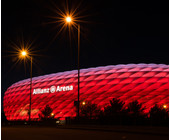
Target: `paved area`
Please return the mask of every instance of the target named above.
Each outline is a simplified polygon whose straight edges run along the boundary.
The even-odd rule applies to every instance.
[[[123,126],[117,125],[119,126],[113,125],[115,126],[109,125],[66,125],[64,126],[59,126],[59,128],[72,129],[85,130],[100,131],[113,132],[126,133],[141,134],[158,135],[169,135],[169,128],[167,127],[161,127],[145,126],[127,126],[121,125]]]
[[[142,133],[129,133],[124,131],[120,132],[108,131],[104,131],[93,129],[94,130],[87,129],[81,130],[83,129],[62,128],[61,130],[61,128],[35,127],[2,127],[1,130],[1,139],[4,140],[153,140],[167,140],[169,139],[167,134],[165,135],[158,135],[151,133],[152,134]]]

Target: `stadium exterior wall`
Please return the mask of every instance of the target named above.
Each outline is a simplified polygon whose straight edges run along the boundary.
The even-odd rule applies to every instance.
[[[117,98],[125,102],[125,106],[131,102],[136,100],[140,103],[146,108],[144,112],[148,113],[151,107],[157,104],[161,106],[166,104],[169,109],[169,65],[161,64],[128,64],[126,65],[115,65],[100,67],[84,69],[80,69],[80,101],[88,101],[96,104],[102,108],[107,105],[112,98]],[[32,85],[32,103],[31,118],[38,119],[40,111],[47,105],[48,105],[52,108],[56,118],[61,117],[63,118],[68,117],[72,117],[76,116],[76,110],[73,102],[77,100],[77,69],[72,71],[63,72],[41,76],[33,78]],[[5,93],[3,102],[4,112],[8,120],[28,120],[29,116],[28,116],[30,93],[30,79],[26,79],[18,82],[9,87]]]

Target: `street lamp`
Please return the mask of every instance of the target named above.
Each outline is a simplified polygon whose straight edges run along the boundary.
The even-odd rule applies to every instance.
[[[166,109],[167,107],[166,103],[165,105],[164,103],[163,108]]]
[[[32,57],[28,55],[27,51],[23,50],[22,52],[21,50],[21,57],[23,57],[24,58],[29,56],[30,58],[30,99],[29,112],[29,120],[31,123],[31,98],[32,84]]]
[[[83,106],[87,104],[86,103],[84,100],[82,103]]]
[[[66,22],[68,22],[68,23],[72,21],[72,19],[69,15],[67,18],[66,16]]]
[[[79,109],[80,103],[79,105],[80,101],[79,102],[80,94],[80,24],[77,24],[78,34],[78,101],[77,106],[78,110],[77,111],[77,116],[79,120],[79,111],[80,113]],[[72,23],[72,17],[70,16],[66,16],[68,17],[65,17],[66,22],[68,23]]]
[[[54,115],[54,113],[51,113],[51,117],[55,116]]]
[[[27,54],[27,52],[26,51],[22,51],[21,54],[22,56],[26,56]]]

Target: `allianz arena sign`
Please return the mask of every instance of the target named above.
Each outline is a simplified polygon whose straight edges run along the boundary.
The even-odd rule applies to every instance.
[[[51,93],[59,92],[64,91],[68,91],[73,90],[73,86],[71,85],[69,86],[59,86],[55,87],[57,86],[52,86],[49,88],[42,88],[44,89],[40,88],[33,89],[33,94],[38,94]]]

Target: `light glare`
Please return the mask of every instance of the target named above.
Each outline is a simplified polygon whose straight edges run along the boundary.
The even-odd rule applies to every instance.
[[[66,21],[69,22],[73,21],[72,20],[71,17],[66,17]]]
[[[82,105],[85,105],[86,104],[84,100],[82,103]]]
[[[54,113],[51,113],[51,116],[54,116]]]
[[[167,106],[165,105],[163,105],[163,108],[167,108]]]
[[[26,51],[22,51],[21,54],[22,56],[26,56],[27,54],[27,52]]]

